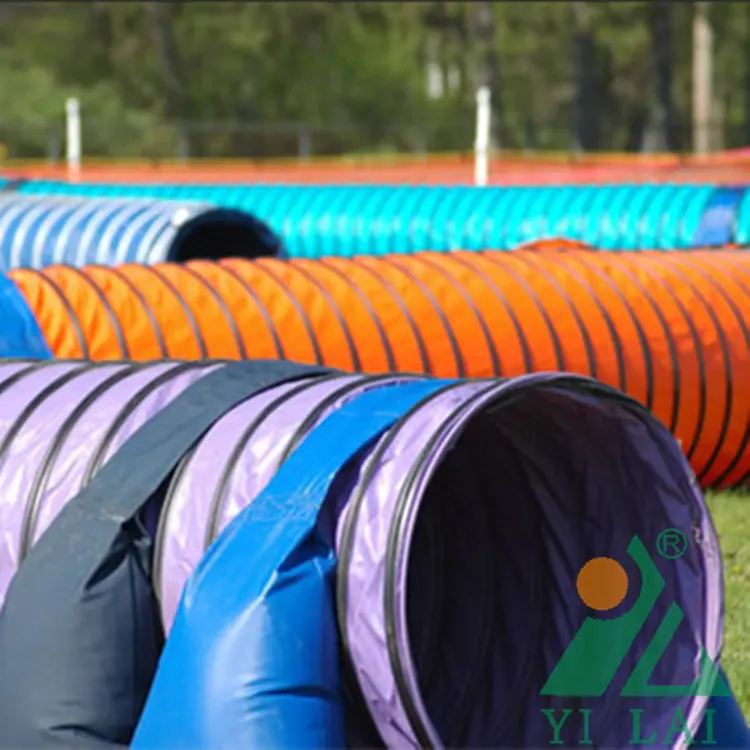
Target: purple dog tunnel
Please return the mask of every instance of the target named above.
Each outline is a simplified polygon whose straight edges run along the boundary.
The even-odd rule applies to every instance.
[[[722,589],[718,543],[706,506],[674,438],[642,406],[586,377],[543,373],[509,380],[439,381],[420,377],[313,373],[259,390],[224,413],[185,452],[153,505],[153,587],[168,637],[184,591],[200,561],[210,557],[236,517],[260,498],[293,453],[314,442],[319,431],[337,417],[345,424],[359,403],[380,404],[356,417],[356,425],[377,417],[391,422],[338,469],[325,496],[335,509],[336,598],[349,745],[400,747],[543,747],[557,737],[569,747],[589,737],[596,746],[624,747],[632,737],[635,710],[641,739],[657,733],[656,743],[679,748],[687,744],[676,716],[695,734],[708,698],[689,691],[656,697],[622,696],[630,675],[651,659],[650,685],[690,686],[721,653]],[[129,438],[134,442],[156,414],[230,365],[219,363],[95,363],[55,361],[0,364],[0,480],[4,489],[0,512],[0,597],[4,599],[14,574],[69,501],[87,486]],[[619,635],[589,645],[589,659],[567,682],[568,692],[546,693],[545,686],[586,622],[622,622],[642,613],[638,630],[601,694],[579,691],[576,684],[591,684]],[[593,594],[580,571],[595,557],[615,560],[627,583],[618,602],[607,591],[622,579],[604,581]],[[682,616],[655,661],[652,652],[676,606]],[[677,532],[687,541],[679,556],[664,554],[664,534]],[[0,746],[23,735],[6,728],[12,711],[0,709]],[[64,717],[67,695],[59,695],[55,726],[82,725],[76,716]],[[643,594],[654,577],[664,581],[654,604],[644,611]],[[409,408],[397,408],[399,396],[424,387],[425,395]],[[247,722],[240,694],[235,705],[221,713]],[[110,670],[96,699],[101,703],[115,681]],[[129,736],[109,737],[97,727],[97,739],[129,743]],[[220,675],[207,692],[221,702]],[[242,549],[248,567],[261,551]],[[12,643],[0,631],[0,653]],[[0,704],[10,694],[0,683]],[[15,603],[10,595],[2,620]]]

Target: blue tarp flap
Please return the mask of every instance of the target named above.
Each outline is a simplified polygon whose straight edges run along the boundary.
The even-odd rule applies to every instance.
[[[362,394],[329,416],[305,439],[254,502],[237,517],[211,547],[188,582],[133,743],[132,750],[241,748],[247,750],[345,747],[344,724],[340,693],[339,650],[333,587],[335,509],[323,505],[332,483],[344,466],[414,405],[445,385],[448,381],[429,381],[382,388]]]
[[[735,223],[739,208],[746,191],[745,187],[738,186],[736,187],[721,187],[716,189],[704,211],[693,241],[695,247],[723,246],[734,242],[735,232]]]
[[[36,321],[22,295],[14,283],[3,275],[0,275],[0,358],[51,358],[51,352]]]

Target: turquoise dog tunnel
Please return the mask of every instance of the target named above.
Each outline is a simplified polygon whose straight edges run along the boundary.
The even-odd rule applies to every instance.
[[[576,709],[564,724],[565,741],[575,746],[585,730],[599,746],[626,747],[633,703],[619,695],[673,603],[685,615],[652,675],[654,684],[690,685],[703,650],[714,662],[720,655],[722,595],[717,541],[705,505],[674,439],[644,408],[613,390],[581,376],[545,373],[504,380],[438,380],[424,377],[354,375],[282,362],[17,362],[0,364],[0,480],[5,488],[0,549],[0,747],[72,746],[154,748],[541,747],[554,737],[541,709],[591,708],[588,728]],[[641,540],[664,582],[663,591],[610,687],[600,697],[541,696],[541,688],[587,616],[614,618],[631,611],[639,595],[639,569],[626,551],[634,535]],[[576,592],[576,574],[589,559],[610,556],[622,563],[632,584],[620,606],[607,614],[589,611]],[[708,697],[680,695],[641,701],[641,736],[657,733],[662,746],[683,747],[671,728],[677,713],[697,732]],[[681,530],[693,542],[678,561],[659,556],[657,540],[666,527]]]
[[[179,262],[194,259],[218,259],[224,257],[244,257],[279,256],[283,254],[280,240],[265,223],[246,211],[202,202],[181,202],[165,200],[137,199],[78,198],[70,196],[33,196],[0,192],[0,268],[5,271],[19,267],[42,268],[59,262],[78,266],[95,263],[107,265],[130,262],[150,264],[167,261]]]
[[[65,195],[196,200],[250,211],[279,233],[291,257],[351,256],[355,254],[378,255],[424,251],[512,249],[523,243],[551,237],[579,240],[602,250],[668,250],[750,243],[750,197],[745,187],[708,184],[654,183],[506,187],[372,185],[290,185],[132,184],[72,183],[30,180],[19,187],[19,192],[30,195]]]

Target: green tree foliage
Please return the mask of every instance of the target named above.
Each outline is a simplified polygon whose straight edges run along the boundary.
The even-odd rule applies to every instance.
[[[490,39],[478,33],[478,2],[230,2],[212,1],[183,3],[112,2],[0,3],[0,140],[14,157],[43,157],[60,151],[64,130],[64,101],[69,95],[81,98],[86,156],[173,158],[178,156],[294,156],[304,143],[315,153],[470,149],[473,137],[474,89],[479,76],[491,76],[497,141],[502,147],[567,150],[577,146],[605,150],[640,149],[646,146],[690,148],[692,4],[661,2],[507,2],[491,4]],[[727,146],[744,144],[748,129],[750,11],[742,3],[712,3],[717,124]],[[429,95],[427,65],[444,80],[440,95]]]

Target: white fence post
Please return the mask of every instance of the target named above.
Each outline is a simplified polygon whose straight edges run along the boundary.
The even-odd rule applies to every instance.
[[[81,127],[80,104],[78,98],[68,98],[66,101],[66,154],[69,180],[77,180],[80,174],[82,154],[81,135]]]
[[[480,186],[486,186],[488,182],[489,172],[490,133],[491,125],[491,94],[489,86],[483,85],[476,90],[476,127],[475,150],[475,185]]]
[[[693,23],[693,111],[694,152],[704,154],[712,149],[713,124],[712,113],[714,103],[713,88],[713,32],[710,17],[709,2],[702,1],[695,4]]]

